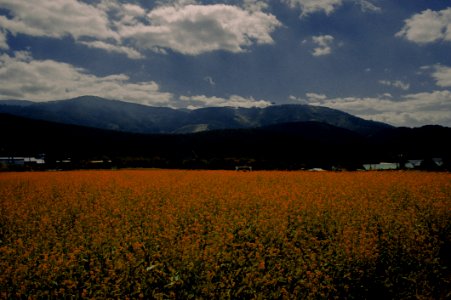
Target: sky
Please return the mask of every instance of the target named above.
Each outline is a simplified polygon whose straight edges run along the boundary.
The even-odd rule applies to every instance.
[[[397,126],[417,127],[427,124],[451,125],[451,0],[231,0],[227,1],[187,0],[158,1],[140,0],[0,0],[0,99],[14,99],[40,101],[60,100],[90,95],[148,105],[192,109],[211,106],[262,107],[279,104],[306,104],[323,106],[341,110],[366,119],[385,122]]]

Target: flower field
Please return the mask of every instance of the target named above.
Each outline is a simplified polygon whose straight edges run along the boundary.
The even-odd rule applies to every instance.
[[[415,299],[444,299],[451,296],[451,173],[395,172],[275,172],[189,171],[159,170],[122,170],[118,171],[97,171],[0,173],[0,298],[71,298],[220,299]]]

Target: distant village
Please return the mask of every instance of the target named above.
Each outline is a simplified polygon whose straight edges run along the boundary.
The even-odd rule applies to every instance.
[[[50,164],[45,158],[45,154],[42,154],[35,157],[9,156],[4,156],[0,157],[0,170],[34,170],[61,169],[74,169],[75,165],[71,158],[62,159],[53,161]],[[99,167],[97,168],[111,167],[112,160],[89,160],[84,163],[84,167],[92,168]]]
[[[45,165],[45,159],[40,157],[39,158],[35,157],[20,157],[10,156],[6,156],[4,157],[0,157],[0,167],[3,167],[2,169],[9,166],[41,166]]]
[[[59,170],[83,168],[84,169],[94,169],[115,168],[112,160],[108,159],[86,160],[81,163],[79,161],[75,162],[70,158],[61,159],[50,162],[46,161],[45,154],[41,154],[34,157],[12,156],[0,156],[0,171],[17,170],[44,170],[55,169]],[[363,164],[359,171],[373,171],[396,170],[420,170],[445,171],[444,159],[436,157],[438,158],[420,159],[416,159],[406,160],[402,163],[398,162],[384,162]],[[254,167],[250,166],[236,166],[235,171],[252,171]],[[307,169],[310,171],[324,171],[323,168],[318,167],[316,168]],[[337,171],[341,171],[344,169],[333,167],[330,170]]]

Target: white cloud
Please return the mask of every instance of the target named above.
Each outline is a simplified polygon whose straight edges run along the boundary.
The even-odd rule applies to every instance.
[[[79,42],[91,48],[96,48],[106,50],[104,51],[123,54],[125,54],[128,58],[133,59],[141,59],[145,57],[141,54],[141,53],[134,49],[129,47],[117,45],[112,44],[101,41],[93,41],[89,42]]]
[[[341,0],[283,0],[287,3],[293,8],[301,8],[301,18],[313,13],[322,12],[326,13],[326,15],[329,15],[337,8],[342,5],[343,1]]]
[[[0,27],[12,34],[22,34],[39,37],[63,38],[67,36],[71,37],[77,42],[92,48],[102,49],[108,52],[121,53],[132,59],[142,58],[141,50],[152,50],[164,54],[167,48],[183,54],[194,55],[219,50],[234,52],[243,52],[255,44],[273,44],[271,33],[282,24],[273,15],[260,11],[266,6],[252,0],[248,0],[243,4],[245,9],[236,6],[220,4],[210,5],[196,5],[194,1],[177,1],[167,2],[149,11],[136,4],[123,4],[115,0],[101,0],[95,4],[71,0],[31,0],[27,1],[7,0],[0,0],[0,9],[8,10],[8,15],[0,15]],[[6,48],[5,33],[0,31],[0,47]]]
[[[395,35],[398,37],[403,37],[410,41],[420,44],[430,43],[443,40],[444,41],[451,41],[451,7],[440,11],[433,11],[429,9],[421,12],[404,21],[405,23],[404,27]]]
[[[79,1],[67,0],[29,0],[25,1],[9,0],[0,0],[0,8],[7,9],[12,17],[0,16],[0,26],[14,34],[20,33],[35,36],[44,36],[58,38],[66,36],[71,36],[75,39],[82,37],[93,37],[105,39],[108,38],[118,39],[118,35],[110,28],[107,14],[103,11],[91,5]]]
[[[267,0],[243,0],[243,5],[246,10],[253,11],[261,11],[268,8],[268,5]]]
[[[379,80],[379,83],[383,85],[390,86],[404,90],[406,90],[410,89],[410,85],[409,83],[405,83],[399,80],[392,81],[386,80]]]
[[[334,40],[334,37],[330,35],[321,35],[319,36],[313,36],[312,38],[313,42],[317,45],[317,47],[313,49],[312,55],[317,57],[331,54],[332,49],[331,46]]]
[[[375,5],[369,1],[365,0],[357,0],[356,3],[360,6],[362,11],[365,12],[381,12],[382,10],[381,8]]]
[[[146,10],[139,6],[140,5],[130,4],[123,4],[122,7],[123,7],[124,15],[129,16],[135,16],[135,17],[139,16],[143,16],[146,14]]]
[[[327,96],[324,94],[310,93],[306,93],[306,97],[310,100],[308,101],[323,100],[327,99]]]
[[[138,5],[134,4],[126,3],[122,4],[114,0],[102,0],[97,6],[98,9],[107,13],[112,24],[111,28],[112,26],[116,31],[118,27],[126,25],[133,26],[139,24],[140,20],[144,19],[147,13],[146,9],[145,9]]]
[[[297,97],[293,95],[289,95],[288,99],[290,103],[299,104],[301,104],[306,105],[310,103],[305,99],[300,97]]]
[[[256,100],[252,98],[247,98],[236,95],[233,95],[228,98],[212,97],[208,97],[204,95],[198,95],[194,96],[181,96],[179,99],[187,103],[186,107],[194,108],[207,107],[244,107],[248,108],[253,107],[258,107],[263,108],[271,105],[270,101],[262,100]]]
[[[3,49],[8,50],[9,48],[9,44],[8,46],[6,32],[4,32],[4,31],[0,29],[0,49]]]
[[[309,105],[317,105],[324,106],[344,111],[363,118],[384,122],[398,126],[419,126],[429,124],[442,124],[447,126],[451,126],[451,91],[445,90],[443,91],[436,91],[405,95],[397,100],[393,99],[388,95],[383,95],[379,97],[371,97],[363,98],[355,97],[337,98],[315,99],[309,98]]]
[[[127,101],[150,105],[167,105],[173,97],[170,93],[160,92],[158,84],[152,81],[132,83],[127,75],[121,74],[116,74],[103,77],[99,77],[88,73],[83,69],[74,67],[72,65],[51,60],[34,60],[28,52],[16,52],[14,57],[4,54],[0,56],[0,80],[2,83],[0,87],[0,99],[24,99],[36,101],[41,101],[63,99],[71,98],[83,95],[93,95],[107,98]]]
[[[135,26],[122,26],[119,30],[120,35],[134,43],[139,49],[155,49],[168,48],[183,54],[194,55],[217,50],[223,50],[233,52],[243,52],[248,47],[254,44],[272,44],[273,40],[270,33],[282,24],[272,15],[257,11],[251,12],[234,6],[219,4],[214,5],[202,5],[168,6],[158,7],[148,13],[149,26],[143,23]]]
[[[432,73],[432,77],[436,80],[436,84],[439,86],[444,87],[451,87],[451,67],[448,67],[440,65],[435,65],[437,66],[434,66],[435,71]]]
[[[360,6],[362,12],[380,12],[381,8],[375,5],[369,0],[283,0],[283,2],[287,3],[291,8],[295,9],[299,8],[301,11],[300,17],[302,18],[314,13],[322,12],[328,15],[332,14],[332,13],[346,2],[352,2]]]

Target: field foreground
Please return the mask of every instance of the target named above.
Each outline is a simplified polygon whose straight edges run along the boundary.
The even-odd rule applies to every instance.
[[[22,173],[0,173],[0,298],[61,298],[65,297],[186,299],[237,298],[280,299],[342,298],[407,299],[418,298],[437,299],[450,297],[451,219],[451,173],[368,172],[342,173],[318,172],[254,172],[134,170],[130,171],[93,171]]]

